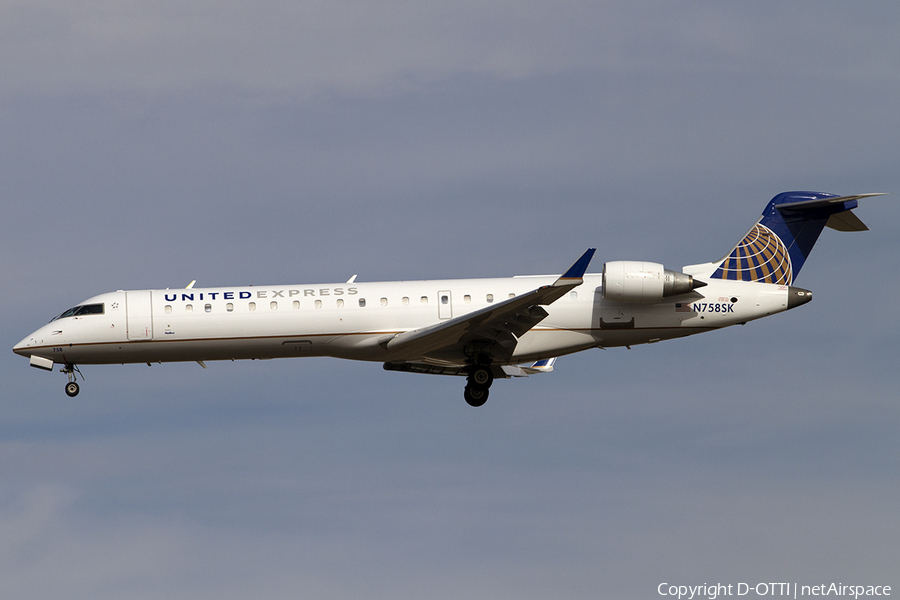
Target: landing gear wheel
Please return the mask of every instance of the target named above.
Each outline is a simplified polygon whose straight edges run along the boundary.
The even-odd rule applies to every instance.
[[[69,380],[65,387],[65,393],[70,397],[75,397],[79,392],[79,386],[76,382],[77,378],[76,373],[81,374],[80,370],[78,369],[77,365],[66,362],[60,372],[66,374]]]
[[[464,391],[464,397],[466,402],[473,407],[480,407],[484,405],[488,399],[489,393],[488,389],[475,387],[467,385]]]
[[[472,369],[468,378],[469,383],[472,387],[479,388],[486,390],[491,387],[494,378],[493,373],[490,367],[480,365],[472,368]]]

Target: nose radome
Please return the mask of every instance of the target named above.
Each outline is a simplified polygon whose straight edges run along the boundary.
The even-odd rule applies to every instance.
[[[32,349],[43,344],[47,332],[44,327],[30,333],[30,334],[19,342],[13,347],[13,351],[17,354],[27,357],[32,356]]]
[[[13,351],[17,354],[24,356],[30,356],[30,352],[28,352],[29,347],[33,344],[33,337],[30,336],[25,338],[13,347]]]

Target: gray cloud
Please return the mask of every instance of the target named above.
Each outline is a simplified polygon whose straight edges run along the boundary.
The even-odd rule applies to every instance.
[[[712,75],[716,73],[837,75],[858,81],[876,78],[897,79],[888,54],[881,51],[897,11],[886,4],[865,14],[838,3],[813,7],[769,2],[748,7],[680,6],[651,3],[561,3],[467,2],[433,5],[402,1],[374,4],[354,1],[293,3],[270,1],[250,5],[238,2],[89,2],[66,6],[50,0],[41,2],[6,2],[3,11],[4,66],[2,72],[7,93],[93,93],[100,92],[183,93],[200,88],[229,88],[266,93],[271,97],[339,92],[386,94],[463,73],[518,78],[589,69],[613,71]],[[839,26],[848,20],[861,26],[857,36]]]

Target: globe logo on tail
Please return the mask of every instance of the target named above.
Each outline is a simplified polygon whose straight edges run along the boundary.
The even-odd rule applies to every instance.
[[[760,224],[756,224],[721,263],[712,277],[719,279],[748,281],[775,284],[790,285],[793,279],[790,259],[787,248],[778,236],[770,229]]]

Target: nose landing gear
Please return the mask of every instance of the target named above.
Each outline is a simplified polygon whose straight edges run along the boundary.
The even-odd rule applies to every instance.
[[[63,367],[60,372],[65,373],[68,377],[69,381],[65,386],[65,393],[70,397],[74,397],[78,395],[80,388],[77,382],[76,372],[84,378],[83,375],[76,365],[66,363]]]
[[[482,407],[486,402],[489,395],[489,390],[494,378],[493,373],[489,366],[483,365],[476,365],[471,368],[464,391],[464,399],[471,407]]]

